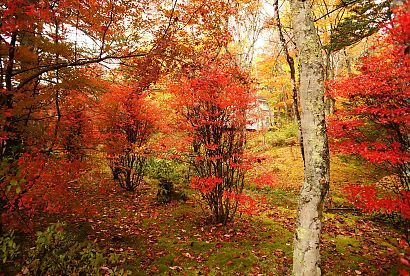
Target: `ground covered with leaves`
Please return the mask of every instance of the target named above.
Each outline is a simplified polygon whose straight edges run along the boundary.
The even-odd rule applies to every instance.
[[[157,186],[152,184],[150,178],[134,193],[121,191],[110,179],[110,174],[103,175],[104,189],[97,186],[93,193],[88,190],[87,196],[98,211],[89,216],[41,216],[37,218],[37,228],[42,231],[50,222],[65,221],[64,230],[72,234],[80,241],[90,240],[108,253],[115,253],[119,255],[119,267],[134,275],[155,274],[208,275],[287,275],[291,274],[293,233],[296,215],[298,193],[303,175],[302,163],[296,146],[278,146],[274,148],[262,145],[257,150],[269,157],[264,165],[269,167],[278,176],[276,185],[262,188],[256,186],[248,187],[245,193],[259,199],[254,214],[240,214],[235,221],[225,226],[210,224],[203,212],[200,203],[188,186],[182,185],[175,187],[186,196],[165,204],[157,204]],[[329,198],[326,203],[322,240],[323,271],[325,275],[396,275],[405,265],[405,245],[400,243],[403,237],[399,229],[388,220],[382,220],[375,216],[364,215],[351,208],[345,197],[343,188],[352,180],[371,181],[381,177],[370,167],[364,167],[353,160],[348,161],[336,156],[332,156],[332,186]],[[26,262],[22,256],[13,262],[6,261],[6,274],[24,271]],[[30,237],[17,234],[17,239],[22,241],[22,249],[32,247]]]

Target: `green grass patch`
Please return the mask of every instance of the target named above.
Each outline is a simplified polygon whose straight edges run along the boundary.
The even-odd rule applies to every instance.
[[[336,250],[339,252],[343,253],[347,253],[352,249],[358,249],[360,245],[360,243],[358,239],[354,237],[351,237],[342,235],[338,235],[334,238],[336,245]]]

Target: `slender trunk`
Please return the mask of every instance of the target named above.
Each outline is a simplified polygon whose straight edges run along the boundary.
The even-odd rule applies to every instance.
[[[3,90],[4,84],[4,71],[3,64],[4,60],[3,62],[3,57],[0,56],[0,90]],[[2,105],[0,102],[0,106]]]
[[[346,49],[343,49],[343,51],[345,58],[346,67],[348,75],[349,78],[353,76],[351,65],[351,62],[350,57],[347,52]]]
[[[326,63],[325,70],[325,81],[332,80],[334,79],[334,66],[332,60],[332,51],[331,53],[329,49],[327,52],[326,50],[326,58],[325,65]],[[326,116],[328,116],[334,113],[334,110],[335,100],[331,95],[327,95],[325,98],[325,112]]]
[[[290,69],[291,85],[292,89],[293,107],[295,117],[298,125],[299,139],[299,143],[301,151],[303,162],[305,162],[302,131],[301,124],[301,119],[298,107],[299,106],[298,101],[298,92],[296,80],[296,73],[294,60],[291,56],[288,50],[286,42],[283,34],[282,27],[280,19],[279,10],[279,0],[275,0],[274,5],[277,26],[282,47],[284,51],[288,65]]]
[[[305,160],[305,168],[304,181],[300,196],[294,243],[293,270],[293,275],[321,275],[320,260],[320,237],[323,203],[329,187],[329,157],[326,130],[324,108],[323,59],[318,36],[311,17],[310,2],[301,0],[291,0],[292,18],[292,24],[295,32],[296,44],[299,53],[300,73],[300,92],[302,112],[301,117]]]
[[[12,81],[13,77],[12,76],[15,58],[15,50],[17,39],[17,32],[14,32],[11,36],[11,41],[9,46],[9,50],[8,63],[6,69],[5,80],[7,92],[7,96],[6,103],[7,108],[12,108],[12,89],[13,89],[12,85]]]
[[[272,119],[271,124],[273,127],[276,123],[275,116],[275,107],[272,107],[271,117]]]
[[[61,118],[60,99],[59,80],[60,82],[59,75],[59,69],[58,67],[55,71],[55,79],[56,83],[55,88],[55,98],[56,118],[56,122],[54,128],[54,132],[51,144],[48,148],[48,152],[50,153],[52,152],[56,142],[57,142],[58,134],[60,126]],[[56,48],[56,49],[58,49],[59,44],[59,23],[57,19],[55,19],[55,33],[54,44]],[[58,64],[60,59],[58,50],[57,50],[55,56],[55,63]]]

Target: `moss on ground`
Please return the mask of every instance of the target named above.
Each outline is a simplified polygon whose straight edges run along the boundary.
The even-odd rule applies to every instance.
[[[297,147],[282,146],[282,147],[261,147],[258,151],[270,157],[265,166],[278,175],[278,186],[260,188],[253,186],[246,189],[246,193],[255,197],[264,197],[267,201],[258,204],[259,212],[251,216],[243,215],[234,222],[225,226],[209,225],[198,202],[193,199],[194,191],[188,189],[186,193],[188,197],[188,201],[176,201],[162,205],[155,204],[156,186],[148,183],[133,195],[116,191],[105,198],[96,201],[96,206],[103,206],[101,213],[87,222],[76,222],[69,224],[69,230],[76,234],[81,241],[91,237],[109,249],[128,251],[128,258],[123,267],[132,271],[134,275],[160,274],[211,275],[289,275],[291,271],[293,236],[293,230],[296,214],[298,195],[303,178],[303,165],[299,156]],[[381,271],[387,275],[397,273],[396,257],[399,252],[397,241],[400,236],[390,225],[368,224],[369,218],[357,213],[335,212],[324,214],[322,247],[324,271],[325,275],[354,275],[356,270],[363,274],[374,275]],[[348,206],[343,187],[349,182],[370,182],[378,172],[372,173],[374,168],[365,168],[358,162],[332,156],[331,169],[332,177],[331,194],[334,206]],[[380,263],[386,270],[380,270],[375,264]]]

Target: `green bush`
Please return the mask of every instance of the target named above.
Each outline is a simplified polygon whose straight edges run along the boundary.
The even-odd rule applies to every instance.
[[[169,202],[173,198],[184,197],[184,196],[175,192],[174,184],[179,184],[183,182],[183,176],[186,170],[185,166],[172,160],[163,159],[157,158],[152,158],[148,161],[147,168],[147,175],[156,180],[158,187],[157,198],[157,202],[161,203],[165,203]]]
[[[283,125],[277,129],[273,131],[269,131],[266,135],[266,141],[273,146],[282,146],[286,145],[293,144],[297,142],[298,132],[298,128],[297,124],[293,121],[283,124]]]
[[[120,255],[112,253],[109,254],[103,250],[100,249],[88,241],[80,243],[76,241],[74,237],[64,231],[65,224],[61,223],[56,223],[47,228],[44,232],[38,232],[35,248],[30,249],[26,265],[23,269],[23,274],[42,275],[125,275],[129,273],[115,266],[119,263]]]
[[[14,238],[14,234],[15,233],[11,232],[1,237],[0,238],[0,252],[1,261],[4,265],[7,261],[11,261],[13,260],[20,254],[19,250],[19,246],[15,243]]]

